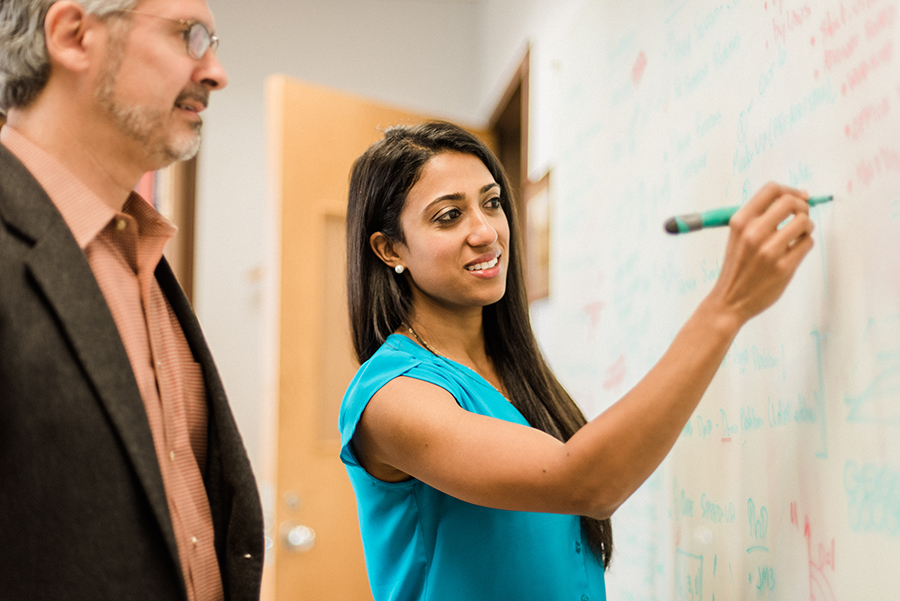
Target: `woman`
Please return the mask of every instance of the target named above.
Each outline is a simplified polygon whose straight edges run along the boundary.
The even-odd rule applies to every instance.
[[[777,300],[813,243],[805,193],[769,183],[733,217],[723,268],[714,287],[680,331],[664,356],[637,387],[589,424],[543,360],[530,327],[516,218],[508,183],[498,160],[474,136],[448,123],[430,123],[419,126],[392,128],[357,160],[352,173],[348,209],[348,278],[350,315],[356,352],[362,365],[346,393],[341,410],[342,456],[356,494],[369,576],[375,600],[605,599],[604,572],[612,556],[611,515],[659,465],[687,422],[742,324]]]

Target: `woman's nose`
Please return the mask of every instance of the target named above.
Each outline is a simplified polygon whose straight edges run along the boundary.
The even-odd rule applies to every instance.
[[[473,214],[471,228],[468,241],[471,246],[487,246],[493,244],[497,239],[497,230],[494,228],[487,215],[479,212]]]

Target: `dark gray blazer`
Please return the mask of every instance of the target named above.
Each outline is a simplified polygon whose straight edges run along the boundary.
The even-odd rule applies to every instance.
[[[87,261],[57,209],[25,167],[0,144],[0,600],[186,600],[173,531],[148,421],[123,343]],[[215,542],[227,600],[258,600],[263,560],[262,516],[254,477],[217,371],[195,315],[164,258],[156,270],[156,278],[179,320],[195,358],[204,370],[209,410],[208,464],[204,476],[215,528]]]

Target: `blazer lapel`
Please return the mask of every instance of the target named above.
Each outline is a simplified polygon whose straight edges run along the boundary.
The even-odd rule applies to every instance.
[[[114,321],[88,262],[61,216],[35,179],[4,147],[0,144],[0,214],[9,224],[34,242],[25,265],[57,317],[74,353],[94,387],[98,396],[119,436],[145,492],[176,563],[178,554],[161,475],[148,420],[131,366]]]
[[[226,589],[231,591],[246,590],[248,597],[258,596],[258,580],[243,580],[241,574],[247,574],[246,552],[250,551],[261,565],[263,554],[263,519],[255,479],[213,358],[192,308],[165,259],[158,266],[155,273],[158,281],[180,323],[195,360],[203,369],[210,413],[206,471],[204,478],[215,530],[215,544]]]
[[[213,408],[227,403],[225,392],[211,353],[206,343],[198,320],[185,294],[166,259],[163,256],[155,271],[155,276],[164,295],[167,299],[181,327],[195,360],[203,369],[207,395]]]

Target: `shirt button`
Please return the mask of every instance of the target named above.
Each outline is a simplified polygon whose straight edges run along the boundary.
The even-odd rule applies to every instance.
[[[198,540],[196,536],[192,537],[191,541],[194,547],[196,547],[198,543]]]
[[[589,596],[587,595],[582,595],[581,600],[582,601],[589,601]]]
[[[576,541],[575,544],[575,549],[576,553],[580,554],[581,552],[581,545],[580,541]]]
[[[169,456],[170,460],[174,462],[175,458],[175,454],[174,450],[171,450],[169,454]]]
[[[115,228],[120,231],[125,229],[127,227],[127,223],[125,219],[123,218],[118,218],[117,220],[116,218]]]

